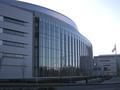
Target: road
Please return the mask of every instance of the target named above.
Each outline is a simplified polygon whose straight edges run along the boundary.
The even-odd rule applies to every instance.
[[[120,90],[120,84],[104,84],[96,85],[98,84],[94,85],[96,84],[92,85],[87,85],[73,86],[68,86],[60,87],[56,87],[55,90]]]
[[[81,83],[75,83],[77,84],[71,83],[72,84],[64,83],[52,83],[54,84],[50,83],[46,84],[38,83],[7,83],[9,84],[5,83],[0,83],[0,90],[14,90],[12,89],[17,90],[120,90],[120,77],[113,77],[112,79],[104,81],[105,82],[99,83],[92,83],[94,82],[86,84],[85,82]]]
[[[83,85],[69,86],[60,87],[56,87],[55,90],[120,90],[120,77],[113,77],[112,79],[108,80],[105,81],[100,84],[91,84]]]
[[[113,77],[112,79],[104,81],[105,82],[101,82],[104,84],[109,83],[120,83],[120,77]]]

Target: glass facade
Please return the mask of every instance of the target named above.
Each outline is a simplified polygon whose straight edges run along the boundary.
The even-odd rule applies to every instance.
[[[83,36],[72,26],[62,21],[47,15],[41,14],[40,13],[34,16],[34,32],[35,30],[34,39],[34,53],[35,51],[34,58],[34,76],[43,77],[63,76],[76,76],[87,75],[88,73],[88,69],[90,69],[89,65],[88,67],[90,61],[92,58],[92,46],[88,40]],[[82,61],[83,63],[85,60],[85,65],[81,65]],[[86,67],[84,66],[87,65]]]
[[[90,67],[92,56],[92,45],[84,36],[79,33],[75,24],[72,20],[65,16],[59,13],[49,9],[30,4],[17,1],[9,0],[0,0],[0,9],[1,7],[0,14],[0,78],[21,78],[42,77],[46,77],[73,76],[81,76],[90,75],[91,65]]]

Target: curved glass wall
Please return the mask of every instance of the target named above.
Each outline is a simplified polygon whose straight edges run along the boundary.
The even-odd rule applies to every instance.
[[[76,76],[87,75],[89,72],[90,67],[90,63],[89,63],[92,57],[92,46],[75,28],[68,24],[64,22],[50,16],[46,16],[48,15],[38,13],[38,14],[35,15],[34,22],[35,33],[34,44],[35,53],[34,57],[35,57],[33,61],[34,61],[34,76],[44,77],[61,76]]]
[[[61,14],[54,11],[50,10],[46,8],[41,7],[34,5],[26,3],[24,3],[12,0],[0,0],[1,3],[7,4],[10,6],[15,6],[15,10],[16,12],[17,10],[21,13],[18,13],[21,15],[16,16],[23,20],[23,21],[10,18],[6,17],[5,21],[8,22],[16,23],[22,26],[24,26],[25,23],[23,19],[26,19],[27,22],[32,22],[32,16],[33,14],[33,18],[34,22],[29,24],[34,26],[33,31],[34,32],[33,37],[34,41],[33,42],[33,58],[30,60],[33,60],[31,67],[33,66],[33,75],[39,77],[44,77],[63,76],[76,76],[89,75],[90,73],[90,69],[91,69],[90,65],[92,57],[92,46],[90,42],[83,36],[79,33],[75,24],[72,20],[65,16]],[[18,31],[17,32],[13,30],[4,28],[3,30],[1,29],[0,28],[0,33],[4,33],[17,35],[20,36],[24,36],[25,33]],[[25,9],[23,10],[27,11],[31,12],[31,15],[29,17],[26,15],[29,15],[28,12],[24,12],[21,10],[19,10],[16,8]],[[29,28],[28,34],[32,35],[32,28],[31,26],[31,33]],[[0,40],[0,45],[4,44],[5,42]],[[3,17],[1,15],[0,17],[0,21],[3,21]],[[32,52],[31,48],[32,47],[28,45],[28,49],[30,47],[31,52]],[[30,37],[28,40],[31,46],[32,40],[31,38],[31,44],[29,41]],[[7,41],[7,44],[13,45],[13,43],[8,43]],[[30,70],[25,70],[28,72],[32,71],[29,69]],[[21,46],[21,44],[17,44],[17,46]],[[14,17],[14,15],[12,14],[10,15]],[[25,26],[25,30],[27,27],[28,26]],[[6,7],[5,10],[7,10]],[[23,44],[22,47],[24,47]]]

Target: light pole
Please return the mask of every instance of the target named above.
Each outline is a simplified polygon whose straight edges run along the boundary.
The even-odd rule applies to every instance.
[[[117,61],[118,63],[117,58],[117,51],[116,44],[115,44],[113,49],[112,52],[115,52],[115,56],[116,64],[116,70],[117,74],[116,72],[117,76],[118,76],[119,71],[118,70],[118,65]]]

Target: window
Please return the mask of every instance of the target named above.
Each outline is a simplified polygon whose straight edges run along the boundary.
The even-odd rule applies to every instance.
[[[2,56],[3,56],[1,52],[0,53],[0,68],[1,70],[2,62]]]
[[[0,60],[2,57],[2,53],[0,51]]]
[[[3,45],[3,41],[1,39],[0,41],[0,45]]]
[[[0,29],[0,33],[3,33],[3,29],[1,27]]]
[[[3,57],[7,57],[14,58],[24,58],[25,55],[21,54],[9,53],[3,53]]]
[[[13,46],[18,47],[26,47],[24,46],[28,44],[17,42],[9,41],[3,40],[3,45]]]
[[[4,21],[16,24],[21,25],[25,25],[26,22],[20,20],[7,17],[6,18],[5,16]]]
[[[9,29],[5,29],[4,27],[3,32],[5,33],[14,35],[21,36],[25,36],[26,33],[27,35],[27,33],[19,31]]]
[[[4,21],[4,20],[3,16],[0,16],[0,21]]]

